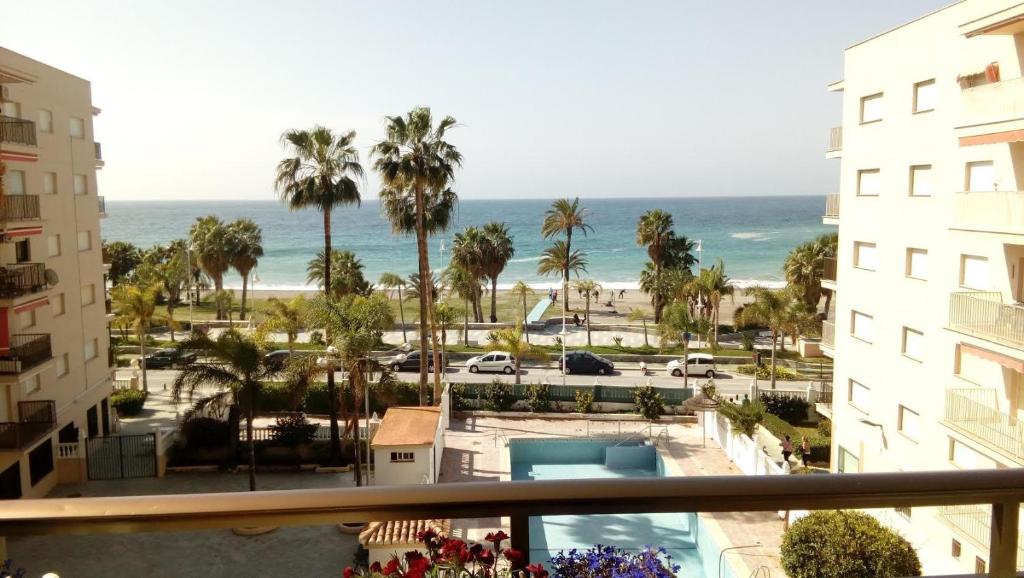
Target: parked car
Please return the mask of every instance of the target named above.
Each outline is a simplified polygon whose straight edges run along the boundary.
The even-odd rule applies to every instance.
[[[160,369],[180,367],[196,362],[197,356],[196,352],[182,351],[172,348],[154,350],[145,356],[145,364],[147,369]]]
[[[497,351],[492,351],[482,355],[473,357],[465,362],[465,366],[471,373],[484,372],[500,372],[511,375],[515,370],[515,359],[509,352]]]
[[[686,363],[687,367],[686,372],[688,376],[698,376],[702,375],[710,378],[714,378],[716,374],[716,367],[713,355],[704,353],[692,353],[688,355]],[[682,359],[677,359],[669,362],[666,367],[667,371],[673,376],[680,377],[684,375],[684,363]]]
[[[419,371],[420,363],[420,351],[410,351],[410,352],[397,355],[387,360],[385,364],[394,372],[405,371]],[[432,352],[428,352],[428,371],[433,371],[433,356]],[[442,365],[446,367],[446,361],[442,353],[441,360]]]
[[[588,351],[573,351],[566,354],[565,359],[559,359],[559,370],[565,363],[565,368],[564,372],[567,374],[593,374],[602,375],[609,374],[614,371],[614,363],[602,357]]]
[[[268,353],[264,356],[266,364],[275,372],[282,371],[292,356],[315,356],[324,354],[320,351],[304,350],[298,350],[291,352],[288,350],[275,350]]]

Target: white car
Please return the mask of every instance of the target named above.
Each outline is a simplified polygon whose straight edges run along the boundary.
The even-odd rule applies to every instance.
[[[713,355],[702,353],[693,353],[688,355],[686,372],[688,376],[698,376],[702,375],[710,378],[714,378],[716,374],[716,368]],[[684,375],[683,360],[677,359],[669,362],[666,367],[667,371],[673,376],[680,377]]]
[[[511,375],[515,372],[515,359],[509,352],[493,351],[479,356],[473,357],[466,361],[465,365],[470,373],[485,372],[500,372]]]

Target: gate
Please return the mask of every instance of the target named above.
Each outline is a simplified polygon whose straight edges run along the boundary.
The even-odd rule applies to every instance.
[[[142,434],[106,436],[87,439],[86,448],[88,479],[95,480],[147,477],[153,477],[157,475],[155,433]]]

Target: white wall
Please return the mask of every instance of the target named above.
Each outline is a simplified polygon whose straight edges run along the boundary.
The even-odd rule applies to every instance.
[[[390,447],[374,448],[375,468],[375,485],[413,485],[433,483],[433,449],[428,446],[388,446]],[[390,452],[412,452],[414,456],[414,462],[390,462]]]

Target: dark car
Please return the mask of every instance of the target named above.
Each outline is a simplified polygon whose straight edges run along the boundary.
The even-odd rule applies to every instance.
[[[592,374],[603,375],[612,373],[614,369],[614,364],[610,361],[602,357],[587,351],[574,351],[566,353],[565,360],[565,368],[564,372],[567,374]],[[562,368],[563,360],[559,359],[559,368]]]
[[[180,367],[196,362],[197,356],[196,352],[183,351],[176,349],[169,348],[167,349],[160,349],[146,355],[145,362],[147,369],[159,369]]]
[[[420,351],[412,351],[405,354],[401,354],[394,357],[387,361],[386,365],[393,371],[414,371],[418,372],[420,367]],[[428,371],[433,371],[433,356],[432,352],[428,352]],[[442,365],[446,365],[444,357],[442,353],[441,359]]]

